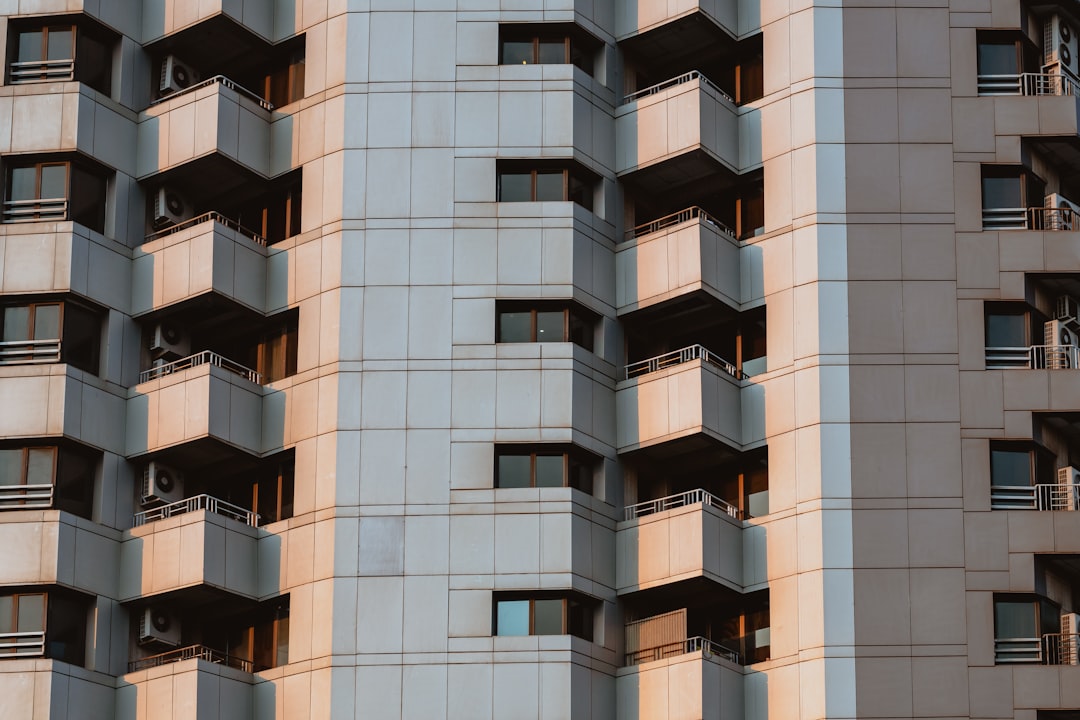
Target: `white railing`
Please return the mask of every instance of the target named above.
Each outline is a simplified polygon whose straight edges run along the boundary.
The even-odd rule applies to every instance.
[[[50,508],[52,504],[53,494],[53,484],[0,485],[0,510],[16,510]]]
[[[215,211],[211,211],[152,233],[145,236],[144,241],[146,242],[173,234],[194,226],[211,221],[221,224],[252,240],[257,244],[265,246],[268,241],[261,235],[243,226],[237,222]]]
[[[1053,208],[1039,207],[1030,208],[983,208],[982,213],[982,225],[984,230],[1021,230],[1066,231],[1080,230],[1080,218],[1072,208],[1062,207]]]
[[[1019,663],[1053,665],[1080,665],[1080,634],[1060,633],[1050,633],[1034,638],[995,638],[995,663],[1000,664],[1014,664]]]
[[[200,510],[204,510],[233,519],[254,527],[258,522],[258,514],[254,512],[206,494],[201,494],[186,499],[142,511],[134,515],[134,526],[142,526],[146,523]]]
[[[52,81],[69,81],[74,79],[74,72],[75,66],[74,59],[27,61],[10,63],[10,83],[15,84]]]
[[[0,342],[0,365],[38,364],[53,363],[59,362],[61,357],[61,339],[47,339],[45,340],[17,340]]]
[[[178,662],[194,659],[198,659],[217,664],[225,665],[246,672],[252,672],[253,661],[228,655],[223,652],[201,645],[191,645],[129,662],[128,667],[128,673]]]
[[[624,97],[624,104],[630,103],[645,97],[659,93],[672,87],[698,79],[728,101],[734,104],[734,100],[731,96],[716,85],[699,71],[694,70],[630,94]]]
[[[629,379],[654,372],[663,369],[696,360],[700,360],[715,366],[737,379],[744,379],[745,375],[733,364],[712,353],[701,345],[694,345],[651,358],[626,365],[626,378]]]
[[[1043,634],[1042,643],[1043,654],[1042,659],[1043,663],[1049,665],[1080,665],[1080,635],[1067,633]]]
[[[1080,368],[1080,348],[1069,345],[1037,345],[1028,347],[985,347],[985,360],[987,369],[1047,369],[1052,370]]]
[[[40,657],[45,655],[45,630],[18,632],[0,633],[0,658],[21,657]]]
[[[977,88],[978,94],[983,96],[1004,95],[1047,96],[1079,96],[1077,80],[1062,74],[1032,73],[999,75],[983,74],[978,75]]]
[[[701,652],[705,658],[720,657],[739,664],[739,653],[718,643],[701,636],[695,636],[684,640],[649,648],[645,648],[626,654],[625,661],[625,666],[631,666],[690,653]]]
[[[738,239],[734,231],[699,207],[694,206],[637,226],[627,232],[627,239],[632,239],[651,234],[670,227],[676,226],[694,219],[698,219],[714,227],[718,231],[734,239]]]
[[[256,384],[261,384],[261,376],[258,372],[226,358],[212,351],[206,350],[172,362],[156,366],[140,373],[139,383],[173,374],[172,373],[207,364],[215,366],[239,375]]]
[[[689,491],[627,506],[624,511],[626,520],[632,520],[636,518],[653,514],[680,507],[697,504],[709,505],[717,508],[734,518],[739,519],[741,514],[738,509],[726,501],[702,489],[695,489]]]
[[[153,106],[196,91],[202,88],[218,83],[257,103],[265,110],[272,111],[274,106],[254,92],[238,84],[222,75],[217,75],[189,87],[162,97],[150,103]]]
[[[1080,510],[1080,485],[1070,484],[1037,484],[1032,486],[991,486],[991,508],[997,510],[1008,510],[1013,509],[1047,511],[1073,511]]]
[[[67,198],[43,198],[41,199],[11,200],[5,200],[3,206],[3,223],[34,222],[52,220],[65,220],[67,216]]]

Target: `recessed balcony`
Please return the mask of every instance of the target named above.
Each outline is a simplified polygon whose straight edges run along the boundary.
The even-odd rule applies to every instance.
[[[136,517],[136,527],[126,532],[121,548],[120,600],[127,601],[192,587],[197,592],[214,589],[253,599],[257,597],[258,531],[253,527],[255,514],[208,496],[202,495],[140,513]]]
[[[694,293],[704,293],[737,309],[742,298],[740,246],[733,231],[699,207],[693,207],[636,227],[628,235],[628,239],[616,250],[617,294],[617,311],[622,315]]]
[[[261,453],[262,412],[263,396],[259,373],[210,351],[203,351],[170,363],[160,365],[143,372],[127,407],[127,453],[129,457],[164,451],[171,455],[197,458],[204,464],[237,452],[257,455]]]
[[[223,193],[240,186],[251,176],[266,178],[270,173],[270,123],[272,106],[257,95],[222,76],[216,76],[181,91],[164,97],[141,114],[138,129],[138,150],[137,177],[143,179],[161,173],[180,177],[180,184],[186,183],[210,193]]]
[[[740,168],[738,118],[734,102],[727,94],[696,70],[627,96],[624,104],[616,109],[616,172],[644,193],[659,193],[668,188],[700,181],[716,173],[737,173]]]
[[[259,313],[266,313],[266,241],[258,234],[215,212],[210,212],[148,236],[146,243],[134,251],[133,269],[134,283],[132,315],[137,316],[159,310],[210,293],[214,293]]]
[[[617,447],[620,452],[632,451],[667,442],[690,438],[722,443],[737,449],[764,439],[763,400],[760,387],[742,382],[745,376],[734,364],[717,356],[698,344],[628,365],[625,380],[616,385],[617,416],[620,420],[617,432]]]
[[[626,507],[626,519],[618,524],[616,530],[617,592],[624,594],[694,578],[704,578],[741,591],[743,583],[742,562],[743,547],[741,522],[738,509],[703,489],[686,492]]]

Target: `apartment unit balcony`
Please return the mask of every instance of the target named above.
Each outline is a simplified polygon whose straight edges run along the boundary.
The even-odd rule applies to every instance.
[[[256,514],[208,495],[200,495],[137,513],[134,527],[127,531],[120,549],[120,601],[128,601],[191,588],[198,594],[212,589],[252,599],[259,595],[257,584],[259,532],[254,528]]]
[[[200,464],[212,462],[237,452],[258,455],[261,451],[263,393],[259,384],[261,380],[259,373],[210,351],[204,351],[144,371],[127,405],[127,453],[129,457],[162,452],[170,456],[198,458]]]
[[[699,344],[626,365],[626,379],[616,385],[616,406],[619,419],[617,445],[619,452],[628,452],[667,442],[688,438],[724,443],[737,449],[764,440],[764,398],[761,387],[745,383],[745,375],[732,363],[715,355]]]
[[[1050,232],[1063,231],[1080,231],[1080,215],[1070,202],[1069,204],[1058,207],[1000,208],[984,208],[982,212],[982,224],[984,230],[1029,230]]]
[[[213,293],[261,314],[266,312],[266,283],[267,267],[266,240],[258,234],[215,212],[209,212],[147,236],[147,242],[133,251],[133,278],[132,313],[135,317]]]
[[[985,347],[985,359],[987,369],[1067,370],[1080,368],[1080,348],[1074,345],[1035,345],[1027,347]]]
[[[616,172],[643,193],[660,192],[667,188],[698,181],[718,172],[736,173],[740,165],[739,150],[738,118],[734,102],[728,95],[699,72],[692,71],[627,96],[623,105],[616,109]]]
[[[741,591],[743,583],[742,564],[743,547],[741,522],[738,509],[704,490],[699,489],[628,506],[625,510],[625,520],[619,523],[616,530],[616,584],[619,595],[694,578],[703,578]]]
[[[223,76],[219,75],[160,99],[139,116],[137,176],[140,180],[167,172],[170,181],[197,188],[210,195],[228,192],[253,178],[267,178],[270,173],[270,123],[272,106],[257,95]]]
[[[1067,97],[1074,98],[1079,95],[1080,84],[1070,76],[1060,73],[1043,73],[1026,72],[1007,74],[979,74],[977,80],[977,88],[979,96],[1017,96],[1040,97]]]
[[[694,293],[702,293],[737,309],[742,297],[740,245],[733,231],[699,207],[692,207],[636,227],[628,233],[627,239],[617,248],[615,257],[617,277],[616,292],[618,314],[622,315]]]
[[[130,672],[122,677],[117,693],[118,703],[136,709],[137,717],[153,717],[146,713],[149,707],[173,720],[224,720],[253,717],[254,708],[253,687],[255,680],[250,662],[200,645],[190,645],[128,663]]]
[[[142,3],[143,41],[148,45],[169,37],[173,44],[182,44],[197,37],[199,33],[225,33],[237,43],[249,44],[253,40],[247,36],[253,35],[265,42],[274,40],[274,6],[258,0],[206,0],[196,3],[178,3],[165,0],[150,0]]]
[[[721,720],[743,716],[744,696],[744,678],[729,650],[702,637],[694,637],[659,648],[654,648],[638,653],[637,662],[616,670],[616,688],[617,718],[629,720]]]

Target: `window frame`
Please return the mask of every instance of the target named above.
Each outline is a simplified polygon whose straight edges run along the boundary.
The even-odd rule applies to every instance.
[[[563,161],[554,162],[546,161],[510,160],[502,160],[496,162],[496,202],[572,202],[592,212],[594,207],[594,196],[599,177],[577,164]],[[538,197],[539,175],[553,175],[561,173],[562,192],[560,199],[542,199]],[[529,176],[529,198],[520,198],[504,199],[505,176]]]
[[[562,636],[572,636],[593,643],[595,615],[597,604],[587,597],[574,594],[541,592],[494,592],[492,598],[492,624],[491,633],[493,637]],[[524,634],[499,634],[499,608],[502,603],[528,602],[529,617],[528,622],[528,632]],[[536,633],[536,613],[535,608],[538,601],[542,602],[561,601],[560,624],[560,633]],[[571,614],[575,612],[581,613],[581,634],[572,632],[573,619]]]
[[[96,232],[105,234],[110,204],[110,170],[68,156],[37,156],[33,157],[5,156],[3,172],[4,187],[2,224],[14,224],[32,222],[75,222]],[[41,184],[44,168],[64,166],[65,174],[63,197],[43,197]],[[13,197],[15,170],[34,169],[34,197],[20,198]],[[75,182],[76,174],[85,176]],[[97,185],[92,188],[90,180]]]
[[[582,483],[575,482],[573,469],[576,466],[587,472],[590,482],[595,471],[596,460],[590,457],[589,453],[574,446],[534,444],[517,445],[513,444],[497,444],[494,448],[494,467],[493,488],[498,489],[532,489],[552,487],[569,487],[593,495],[593,487],[581,487]],[[504,457],[529,457],[529,483],[526,487],[501,484],[500,461]],[[537,485],[537,461],[537,457],[562,457],[562,481],[560,485]]]
[[[553,343],[560,342],[574,344],[590,352],[595,352],[595,334],[599,317],[574,303],[566,303],[543,301],[538,302],[509,300],[496,302],[495,323],[495,343],[500,344]],[[503,339],[502,316],[507,315],[529,313],[529,339],[520,341]],[[557,340],[539,340],[539,326],[538,317],[540,313],[555,313],[561,311],[563,315],[562,336]],[[574,339],[575,324],[580,325],[581,329],[580,342]]]
[[[0,342],[6,343],[4,348],[15,348],[15,352],[27,355],[27,359],[7,362],[0,356],[0,366],[7,364],[66,364],[94,375],[100,373],[101,335],[103,324],[102,312],[90,306],[64,298],[58,299],[52,298],[20,301],[14,296],[7,301],[0,301]],[[28,337],[2,341],[5,332],[3,319],[7,308],[24,307],[29,309]],[[68,322],[76,322],[80,312],[85,313],[88,319],[92,318],[94,325],[89,336],[91,344],[86,358],[77,357],[70,344],[78,341],[78,334],[66,331]],[[58,338],[35,338],[38,307],[58,306]],[[48,343],[55,341],[56,347],[51,349],[46,344],[38,357],[37,343]]]
[[[588,75],[594,78],[597,51],[604,43],[573,23],[503,23],[499,25],[498,52],[498,65],[572,65]],[[521,63],[508,61],[506,55],[506,47],[508,43],[530,44],[531,52],[529,60]],[[563,53],[560,62],[541,62],[541,44],[553,45],[557,42],[563,45]]]

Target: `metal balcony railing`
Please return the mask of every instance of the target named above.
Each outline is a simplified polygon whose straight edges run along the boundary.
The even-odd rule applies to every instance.
[[[17,84],[52,81],[69,81],[74,80],[75,59],[60,59],[56,60],[26,61],[10,63],[9,77],[12,84]]]
[[[1080,348],[1069,345],[1038,345],[1027,347],[985,347],[985,360],[987,369],[1047,369],[1052,370],[1080,368]]]
[[[746,375],[739,370],[735,365],[719,357],[700,345],[693,345],[688,347],[651,358],[626,365],[625,370],[627,379],[634,378],[670,367],[696,360],[700,360],[719,368],[737,379],[745,379]]]
[[[692,220],[699,219],[719,232],[728,236],[733,240],[737,240],[735,232],[701,208],[694,206],[637,226],[627,232],[627,239],[630,240],[651,234]]]
[[[46,364],[60,362],[61,356],[61,339],[46,339],[44,340],[17,340],[0,342],[0,365]]]
[[[1078,82],[1069,76],[1059,74],[1035,73],[1000,74],[978,74],[977,87],[978,94],[984,96],[1002,96],[1013,95],[1036,96],[1078,96]]]
[[[215,211],[211,211],[155,232],[145,236],[144,241],[146,242],[173,234],[197,225],[208,222],[215,222],[225,226],[250,239],[255,243],[264,246],[268,244],[266,238],[256,232],[245,227],[239,223]]]
[[[201,645],[192,645],[132,661],[128,663],[128,673],[192,659],[197,659],[234,668],[246,672],[252,672],[253,666],[252,661],[228,655],[223,652]]]
[[[739,653],[718,643],[701,636],[695,636],[680,641],[649,648],[645,648],[626,654],[625,659],[625,666],[631,666],[700,651],[705,658],[720,657],[739,664]]]
[[[1043,207],[1032,207],[1030,208],[983,208],[982,213],[982,222],[984,230],[1029,230],[1052,231],[1080,231],[1080,218],[1074,209],[1066,207],[1049,208]]]
[[[45,653],[45,630],[0,633],[0,658],[23,657],[42,657]]]
[[[997,510],[1007,510],[1070,511],[1080,510],[1080,485],[1070,484],[1037,484],[1032,486],[991,486],[991,508]]]
[[[995,638],[994,644],[995,664],[1031,663],[1036,664],[1042,662],[1042,651],[1040,637],[1032,638]]]
[[[716,85],[699,71],[694,70],[630,94],[625,96],[623,102],[627,104],[658,93],[673,87],[698,79],[705,85],[709,87],[723,98],[734,104],[734,100],[731,96]]]
[[[238,84],[222,75],[216,75],[182,90],[162,97],[150,103],[152,106],[195,92],[200,89],[216,84],[220,84],[255,102],[268,111],[272,111],[274,106],[254,92]]]
[[[239,521],[251,526],[257,526],[258,514],[254,512],[211,496],[206,494],[201,494],[186,499],[142,511],[134,515],[134,526],[142,526],[146,523],[200,510],[204,510]]]
[[[37,222],[39,221],[58,220],[67,220],[68,203],[66,198],[41,198],[43,199],[4,200],[2,221],[6,223]]]
[[[1062,633],[1052,633],[1033,638],[995,638],[995,663],[1000,664],[1014,664],[1018,663],[1052,665],[1080,665],[1080,634]]]
[[[46,509],[51,507],[53,498],[53,484],[42,484],[0,485],[0,510]]]
[[[169,375],[176,372],[207,364],[213,365],[241,376],[255,384],[261,384],[261,374],[256,371],[223,357],[212,351],[206,350],[166,364],[156,366],[140,373],[139,382],[144,382]]]
[[[709,505],[717,508],[733,518],[739,519],[741,515],[738,509],[726,501],[702,489],[695,489],[689,491],[635,504],[625,508],[625,520],[630,520],[680,507],[697,504]]]

